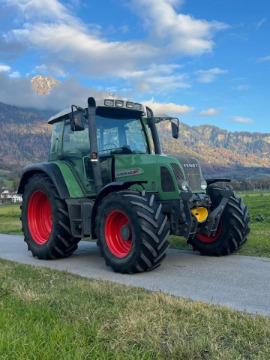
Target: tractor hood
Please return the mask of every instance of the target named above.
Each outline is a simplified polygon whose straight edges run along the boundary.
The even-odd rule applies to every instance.
[[[131,155],[119,156],[115,154],[115,162],[114,171],[115,181],[131,180],[146,181],[145,190],[153,192],[158,192],[162,199],[178,199],[180,191],[189,190],[193,192],[205,192],[205,182],[202,176],[201,169],[199,163],[195,158],[191,157],[159,155],[139,154],[133,154]]]

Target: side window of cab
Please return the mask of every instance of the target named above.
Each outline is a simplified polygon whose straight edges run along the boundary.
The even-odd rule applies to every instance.
[[[51,138],[51,143],[49,159],[53,159],[57,158],[58,154],[58,149],[61,135],[63,124],[63,123],[61,120],[60,122],[54,123],[53,126]]]
[[[87,123],[84,130],[80,131],[72,131],[69,123],[68,121],[65,125],[64,133],[63,138],[63,155],[82,154],[89,154],[90,150],[90,145],[89,141],[88,128]]]

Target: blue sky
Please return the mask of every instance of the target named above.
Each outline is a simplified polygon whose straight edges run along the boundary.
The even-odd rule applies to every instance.
[[[110,93],[147,103],[157,112],[165,112],[179,116],[180,120],[190,125],[211,124],[230,131],[270,132],[270,39],[270,0],[98,0],[72,0],[68,1],[48,0],[0,0],[0,101],[15,105],[59,110],[92,95],[99,97]],[[38,96],[31,91],[30,79],[38,74],[55,77],[61,81],[61,85],[54,88],[49,96]]]

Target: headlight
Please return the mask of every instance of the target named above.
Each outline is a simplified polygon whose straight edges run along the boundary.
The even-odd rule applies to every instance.
[[[207,182],[204,180],[202,180],[201,183],[201,188],[202,190],[206,190],[207,186]]]
[[[185,180],[182,181],[177,184],[179,184],[179,188],[184,191],[188,191],[189,187],[188,182]]]

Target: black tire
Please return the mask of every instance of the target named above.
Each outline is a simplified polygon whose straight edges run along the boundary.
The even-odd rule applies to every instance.
[[[248,235],[250,231],[249,225],[250,219],[248,215],[248,209],[244,204],[242,198],[240,198],[233,192],[222,214],[217,232],[215,236],[209,236],[197,233],[194,238],[189,241],[195,251],[199,251],[202,255],[219,256],[232,254],[241,248],[246,243]],[[213,184],[207,191],[211,198],[213,207],[217,206],[220,202],[222,197],[220,192],[224,189],[219,185]]]
[[[32,254],[40,259],[54,259],[66,257],[72,254],[77,248],[77,243],[80,239],[75,239],[71,234],[69,218],[66,204],[59,196],[50,178],[45,174],[38,173],[31,177],[25,187],[21,209],[22,211],[21,219],[22,223],[22,228],[28,248]]]
[[[159,266],[166,256],[166,251],[168,247],[168,243],[167,239],[170,231],[167,225],[168,220],[166,215],[162,213],[162,205],[155,201],[154,194],[150,195],[144,192],[140,193],[136,191],[112,192],[103,199],[99,207],[98,211],[96,224],[97,244],[100,248],[101,254],[105,259],[106,265],[111,267],[115,272],[126,273],[136,273],[151,270]]]

